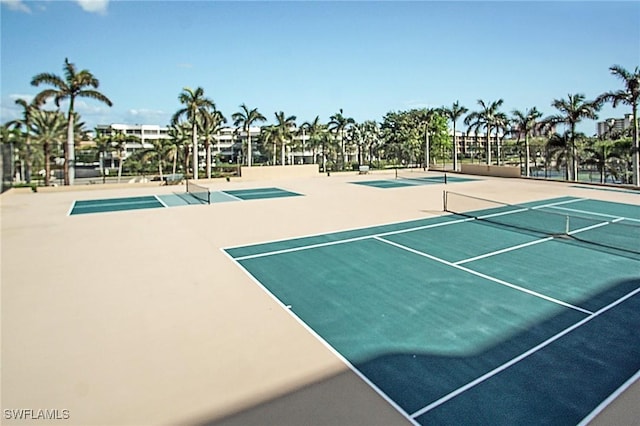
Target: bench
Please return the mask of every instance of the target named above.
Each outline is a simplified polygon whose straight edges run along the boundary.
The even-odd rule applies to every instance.
[[[184,179],[184,175],[180,173],[176,173],[178,174],[172,174],[164,175],[162,179],[163,183],[163,185],[174,185],[182,183]]]
[[[368,165],[360,165],[359,168],[359,174],[368,174],[370,169]]]

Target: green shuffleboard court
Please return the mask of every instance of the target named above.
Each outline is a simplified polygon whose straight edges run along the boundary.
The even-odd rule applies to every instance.
[[[167,207],[162,200],[155,196],[141,196],[137,197],[115,198],[108,199],[84,200],[74,201],[68,215],[73,215],[93,213],[99,213],[132,210],[159,208]]]
[[[454,176],[448,174],[434,175],[427,172],[412,171],[408,172],[397,172],[394,179],[378,180],[352,181],[353,184],[361,185],[384,189],[393,188],[439,184],[458,183],[471,181],[475,181],[476,179]]]
[[[410,421],[417,424],[585,424],[606,405],[606,401],[640,376],[640,251],[640,206],[567,197],[514,206],[447,194],[447,210],[471,207],[446,216],[224,249],[257,283],[320,339]]]
[[[187,192],[170,194],[120,198],[75,201],[69,211],[69,215],[74,215],[92,213],[100,213],[133,210],[194,205],[212,204],[250,200],[302,196],[300,194],[278,188],[260,188],[239,190],[211,191],[206,187],[187,182]]]
[[[285,197],[300,196],[301,194],[296,193],[278,188],[272,187],[267,188],[260,188],[237,190],[225,190],[220,192],[224,192],[223,193],[241,200],[250,200],[270,198],[280,198]]]

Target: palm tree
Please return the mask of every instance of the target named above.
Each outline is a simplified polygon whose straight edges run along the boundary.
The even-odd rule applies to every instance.
[[[458,170],[457,160],[458,156],[458,152],[456,140],[456,128],[457,122],[462,116],[468,112],[467,108],[459,104],[459,100],[453,103],[452,108],[443,108],[442,110],[446,117],[452,121],[453,127],[453,147],[454,151],[453,158],[453,170],[456,171]]]
[[[94,139],[98,152],[100,163],[101,174],[103,178],[103,184],[106,180],[105,168],[105,164],[106,154],[108,150],[112,146],[112,142],[110,137],[105,135],[100,135]]]
[[[419,127],[420,126],[424,125],[425,148],[424,149],[424,166],[425,170],[429,170],[430,160],[430,152],[431,150],[429,138],[430,134],[429,132],[429,128],[434,117],[438,113],[438,109],[428,108],[422,108],[424,109],[410,111],[415,114],[414,117],[417,121],[416,125]]]
[[[513,110],[511,114],[515,117],[511,120],[518,135],[518,142],[523,134],[524,137],[525,147],[525,176],[530,177],[530,158],[529,135],[538,125],[537,120],[542,117],[542,113],[535,108],[537,107],[533,107],[523,112],[519,110]]]
[[[560,172],[560,168],[563,164],[565,168],[565,179],[569,180],[569,172],[568,161],[570,145],[570,135],[569,131],[565,131],[563,134],[556,133],[552,134],[547,141],[546,151],[547,153],[545,160],[549,166],[553,158],[555,159],[556,169]]]
[[[295,125],[296,116],[290,116],[286,117],[283,111],[275,113],[276,120],[276,124],[278,139],[281,143],[281,165],[285,165],[285,148],[291,136],[291,130]]]
[[[250,128],[252,124],[259,121],[263,122],[267,120],[256,108],[250,109],[243,103],[240,107],[242,110],[231,115],[234,122],[234,126],[242,126],[247,136],[247,148],[248,152],[247,159],[247,166],[252,167],[252,150]]]
[[[64,181],[65,185],[72,185],[75,178],[74,120],[74,107],[76,98],[83,97],[94,99],[106,104],[112,107],[112,102],[103,94],[96,90],[99,86],[99,81],[89,70],[83,70],[77,71],[76,66],[65,58],[63,70],[64,74],[64,78],[58,76],[50,73],[42,73],[33,77],[31,84],[37,86],[43,83],[51,85],[55,88],[47,89],[37,94],[33,102],[37,104],[42,104],[48,99],[52,97],[54,98],[55,105],[59,107],[61,101],[68,99],[69,103],[67,118],[67,141],[64,153],[65,158],[64,169]]]
[[[354,119],[350,117],[345,117],[343,114],[343,110],[344,109],[340,108],[339,112],[331,116],[328,125],[328,130],[340,135],[340,144],[341,154],[340,152],[342,167],[341,167],[344,171],[346,160],[346,154],[344,146],[344,133],[348,125],[356,124],[355,123]]]
[[[638,105],[640,97],[640,68],[636,66],[635,71],[631,72],[618,65],[615,65],[610,68],[611,73],[623,81],[625,88],[621,90],[604,93],[597,98],[597,102],[612,102],[614,108],[620,103],[631,106],[633,119],[632,127],[633,131],[633,157],[632,161],[633,177],[633,184],[640,187],[640,152],[638,122]]]
[[[30,130],[33,135],[33,142],[42,146],[44,161],[44,167],[45,173],[44,180],[45,186],[49,186],[51,173],[50,166],[51,149],[52,145],[57,145],[63,143],[66,131],[66,124],[64,115],[58,111],[54,111],[34,110],[30,117]]]
[[[227,122],[226,118],[215,107],[211,109],[204,110],[200,118],[199,127],[203,135],[205,145],[206,157],[206,171],[207,179],[211,179],[211,140],[215,134],[219,132],[222,124]]]
[[[305,122],[299,127],[305,130],[308,137],[308,142],[311,147],[313,155],[312,163],[316,165],[316,155],[317,149],[321,143],[321,134],[324,130],[324,127],[320,120],[319,116],[316,116],[314,120],[310,122]]]
[[[597,101],[586,101],[584,94],[569,94],[567,99],[554,99],[551,105],[555,108],[559,110],[560,114],[552,115],[544,120],[545,126],[550,126],[563,123],[569,127],[569,134],[570,154],[572,167],[568,176],[568,180],[577,180],[578,176],[578,156],[576,143],[577,139],[576,126],[583,118],[592,119],[598,119],[596,112],[600,109],[601,103]]]
[[[173,158],[172,174],[176,174],[177,168],[178,157],[180,157],[181,148],[186,148],[184,158],[180,159],[184,161],[184,173],[186,173],[188,166],[187,167],[188,159],[188,146],[190,138],[190,130],[186,124],[176,124],[178,123],[170,125],[168,132],[171,141],[170,148]]]
[[[195,90],[185,87],[178,97],[179,102],[186,106],[177,111],[172,118],[172,123],[176,124],[182,116],[185,116],[191,127],[193,158],[193,179],[196,180],[198,179],[198,120],[208,109],[215,109],[215,105],[212,100],[204,96],[204,89],[198,86]]]
[[[117,132],[110,136],[112,146],[113,146],[118,153],[118,183],[120,183],[122,173],[123,163],[125,159],[126,148],[127,144],[132,143],[140,143],[140,139],[134,135],[128,135],[122,132]]]
[[[465,118],[464,123],[469,126],[469,130],[474,129],[476,130],[480,127],[485,127],[486,131],[487,140],[486,144],[487,164],[491,166],[491,145],[490,143],[491,131],[496,124],[498,111],[499,107],[504,103],[503,98],[486,104],[483,100],[478,100],[478,104],[482,107],[480,111],[472,112]]]
[[[24,178],[27,183],[30,183],[31,179],[31,164],[32,160],[31,155],[31,118],[35,111],[39,110],[40,106],[42,105],[42,101],[38,102],[34,99],[29,103],[23,99],[18,99],[14,102],[23,108],[22,118],[8,122],[8,125],[13,126],[17,128],[24,129],[25,141],[25,148],[26,152],[25,159],[25,174]]]

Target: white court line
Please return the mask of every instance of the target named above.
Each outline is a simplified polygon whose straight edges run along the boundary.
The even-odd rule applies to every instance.
[[[462,260],[453,263],[454,265],[458,265],[474,261],[493,256],[515,250],[529,246],[534,245],[552,240],[553,240],[553,236],[541,239],[532,241],[518,245],[491,252],[485,254]]]
[[[288,253],[328,246],[373,238],[416,231],[426,229],[477,220],[517,213],[529,210],[529,208],[520,209],[503,212],[494,213],[481,216],[477,218],[468,218],[450,221],[393,231],[386,232],[351,238],[343,240],[314,244],[286,249],[278,250],[234,258],[238,260],[244,260]],[[545,205],[537,206],[539,208],[578,201],[583,199],[576,199],[565,201],[550,203]],[[258,245],[269,244],[270,242],[256,244]],[[328,234],[317,234],[319,236]],[[286,239],[278,241],[288,241]],[[362,230],[367,228],[358,228]]]
[[[384,232],[385,233],[372,234],[340,240],[291,248],[278,250],[250,255],[243,256],[235,258],[237,260],[244,260],[275,255],[300,251],[310,249],[335,245],[370,239],[381,236],[385,236],[420,230],[427,229],[475,220],[474,218],[467,218],[462,219],[421,226],[400,230]]]
[[[416,426],[420,425],[402,408],[367,377],[360,371],[344,356],[321,336],[308,324],[281,301],[253,275],[225,251],[225,249],[220,249],[223,253],[240,267],[243,272],[283,309],[288,312],[291,317],[320,342],[326,348],[349,368],[353,372],[393,407],[408,421]]]
[[[244,201],[244,200],[227,192],[223,191],[218,191],[224,194],[229,197],[236,199],[238,201]]]
[[[144,200],[132,201],[111,202],[107,203],[99,203],[82,205],[78,206],[79,209],[88,208],[92,208],[105,206],[110,207],[108,206],[132,205],[149,203],[155,196],[149,196],[149,199]],[[87,200],[90,201],[96,201],[94,200]]]
[[[542,239],[529,242],[488,253],[474,257],[458,261],[452,263],[455,265],[459,265],[467,263],[485,258],[504,253],[540,243],[546,242],[554,239],[554,237],[548,237]],[[624,218],[618,218],[610,221],[603,222],[586,227],[578,229],[568,232],[569,235],[571,235],[608,225],[611,223],[615,223],[619,221],[624,220]]]
[[[630,378],[613,393],[608,397],[600,404],[587,416],[576,426],[585,426],[589,423],[607,407],[611,402],[617,398],[633,384],[636,380],[640,379],[640,370],[639,370]]]
[[[560,205],[568,204],[587,200],[583,198],[576,198],[574,199],[573,199],[562,201],[551,203],[540,205],[534,206],[530,208],[533,209],[537,209],[549,207],[552,207]]]
[[[73,202],[70,208],[67,213],[67,216],[70,216],[75,206],[77,201],[73,201]]]
[[[166,208],[168,208],[168,205],[160,199],[157,195],[153,195],[154,198]]]
[[[590,315],[594,313],[585,309],[551,297],[499,279],[459,265],[411,248],[379,237],[373,237],[379,241],[394,246],[401,249],[430,259],[463,271],[477,276],[517,290],[534,296],[581,312]]]
[[[496,368],[437,400],[410,415],[414,419],[426,413],[470,389],[494,376],[542,349],[555,341],[621,303],[640,292],[640,287],[621,298],[602,308],[596,312],[573,325],[567,328],[536,346]]]
[[[635,222],[640,222],[640,219],[631,218],[614,215],[607,214],[594,212],[585,210],[575,209],[566,208],[553,206],[549,206],[549,208],[580,213],[596,216],[606,217],[611,218],[630,221]]]

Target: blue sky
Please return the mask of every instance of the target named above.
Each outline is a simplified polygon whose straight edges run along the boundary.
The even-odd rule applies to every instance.
[[[17,118],[16,97],[30,98],[43,88],[30,86],[31,77],[44,71],[61,75],[65,57],[82,69],[88,69],[101,81],[99,90],[114,102],[111,108],[89,99],[78,102],[77,107],[87,125],[116,123],[165,125],[180,106],[177,98],[183,87],[201,87],[228,119],[243,103],[259,109],[271,123],[277,110],[298,117],[298,124],[318,116],[325,122],[341,108],[357,121],[382,119],[387,112],[425,107],[449,106],[457,100],[472,111],[478,109],[477,100],[504,100],[503,112],[535,106],[546,115],[554,113],[551,102],[570,93],[584,93],[590,100],[605,91],[621,89],[623,84],[609,73],[608,67],[617,63],[631,71],[640,64],[640,2],[539,2],[499,1],[330,2],[322,1],[275,2],[52,0],[43,1],[1,0],[1,122]],[[605,106],[599,118],[621,117],[629,108]],[[595,122],[585,122],[580,130],[593,135]]]

